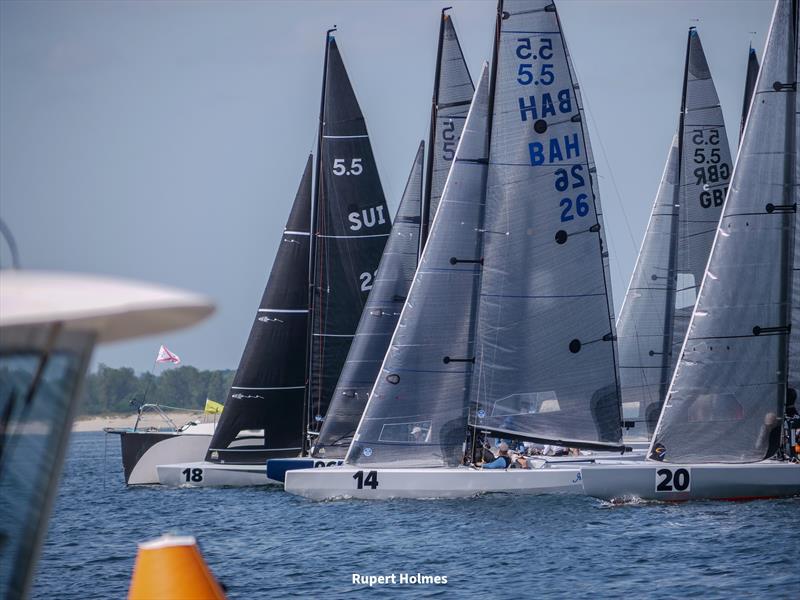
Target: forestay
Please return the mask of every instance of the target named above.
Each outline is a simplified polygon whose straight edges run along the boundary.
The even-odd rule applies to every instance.
[[[721,107],[697,31],[691,27],[688,36],[679,129],[670,152],[643,243],[619,319],[620,373],[625,414],[636,422],[636,437],[649,438],[653,433],[680,351],[719,220],[731,173],[732,162]]]
[[[785,402],[790,359],[795,373],[799,361],[789,355],[790,324],[797,321],[797,281],[791,281],[796,258],[798,165],[797,156],[797,4],[791,0],[778,1],[731,185],[706,272],[684,346],[650,450],[651,458],[672,462],[756,462],[772,456],[778,449]],[[791,342],[796,342],[796,327]]]
[[[339,458],[344,456],[355,432],[398,320],[416,269],[419,238],[424,146],[421,142],[417,151],[383,256],[375,276],[375,280],[366,304],[313,453],[316,457]]]
[[[312,332],[310,350],[310,372],[308,396],[308,429],[319,431],[357,328],[361,314],[374,283],[375,274],[391,229],[391,222],[370,143],[366,125],[334,38],[329,36],[326,68],[320,164],[315,224],[316,248],[313,264]]]
[[[615,330],[601,207],[579,90],[554,4],[549,0],[510,0],[503,3],[496,53],[496,76],[487,191],[482,280],[478,324],[478,346],[474,355],[478,409],[471,415],[474,427],[515,437],[591,447],[621,447],[619,390],[617,378]]]
[[[305,355],[308,320],[308,279],[312,174],[309,156],[278,250],[265,290],[252,324],[251,330],[221,416],[208,450],[207,459],[241,463],[262,463],[269,457],[294,455],[300,450],[302,440],[305,381],[305,362],[297,358]],[[234,448],[229,447],[243,430],[249,430],[246,437],[238,439]]]
[[[461,462],[466,431],[469,387],[473,368],[474,345],[474,322],[480,276],[481,239],[488,146],[488,68],[484,67],[431,231],[390,345],[347,457],[347,463],[360,465],[425,466],[453,466]]]

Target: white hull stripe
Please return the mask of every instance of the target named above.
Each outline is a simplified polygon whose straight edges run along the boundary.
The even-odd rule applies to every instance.
[[[307,309],[270,309],[267,308],[263,309],[258,309],[259,314],[263,312],[266,313],[307,313],[310,311]]]
[[[347,338],[351,338],[356,336],[354,334],[350,335],[346,334],[321,334],[313,333],[314,337],[332,337]]]
[[[232,386],[231,389],[244,390],[273,390],[296,389],[305,389],[305,386],[294,386],[272,387],[252,387]]]
[[[385,234],[363,235],[344,236],[330,235],[323,235],[317,236],[322,238],[341,239],[347,239],[368,238],[385,237],[389,237],[390,233]]]
[[[309,236],[310,232],[295,231],[287,230],[286,230],[282,233],[285,235],[296,235]]]
[[[343,135],[339,136],[335,135],[323,135],[323,138],[328,139],[350,139],[363,138],[367,138],[370,136],[366,135]]]
[[[300,447],[278,448],[270,448],[248,449],[237,449],[234,445],[233,447],[219,448],[209,448],[210,451],[240,452],[254,452],[277,451],[298,450],[302,449]]]

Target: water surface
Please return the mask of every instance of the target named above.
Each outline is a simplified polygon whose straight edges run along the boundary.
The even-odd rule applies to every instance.
[[[589,498],[566,496],[533,497],[494,495],[467,500],[311,502],[270,488],[166,489],[155,487],[124,487],[118,438],[100,433],[75,433],[73,438],[33,590],[33,598],[88,599],[125,598],[138,543],[170,531],[197,536],[207,561],[233,600],[314,595],[327,598],[352,597],[355,591],[379,597],[464,597],[587,598],[610,597],[643,598],[795,598],[800,596],[800,572],[797,559],[800,499],[747,502],[701,502],[678,505],[656,504],[614,507]],[[353,573],[373,575],[404,573],[447,576],[447,585],[400,585],[369,588],[351,583]]]

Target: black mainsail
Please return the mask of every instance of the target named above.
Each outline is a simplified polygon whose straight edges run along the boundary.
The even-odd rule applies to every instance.
[[[676,363],[709,254],[729,183],[732,162],[721,107],[697,31],[691,27],[688,36],[679,127],[673,141],[642,245],[618,321],[618,329],[623,407],[626,418],[634,422],[633,430],[626,435],[626,439],[649,439],[655,427]]]
[[[208,450],[207,460],[241,463],[263,463],[267,458],[296,455],[302,446],[303,403],[305,390],[305,362],[297,357],[305,357],[308,323],[308,282],[312,169],[312,157],[309,156],[275,260],[223,411]]]
[[[308,383],[306,399],[307,428],[312,435],[319,432],[356,331],[362,312],[374,283],[375,274],[391,229],[391,221],[374,158],[364,118],[352,87],[334,37],[329,33],[327,38],[316,189],[314,212],[312,272],[311,283],[311,321],[308,358]]]
[[[648,453],[651,459],[684,463],[754,463],[773,456],[778,451],[787,397],[798,392],[800,365],[798,350],[800,311],[798,184],[800,180],[798,101],[798,0],[778,0],[725,206],[679,362]]]
[[[328,458],[342,458],[348,449],[396,325],[416,269],[419,238],[423,172],[424,142],[420,142],[383,256],[379,266],[352,344],[340,376],[319,436],[314,446],[313,455]]]

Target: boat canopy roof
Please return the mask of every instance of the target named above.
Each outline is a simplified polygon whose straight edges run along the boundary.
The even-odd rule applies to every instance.
[[[108,342],[148,335],[189,326],[209,316],[214,310],[213,304],[204,297],[169,287],[101,276],[74,273],[20,270],[1,270],[0,275],[0,328],[61,323],[68,329],[94,332],[98,342]]]

